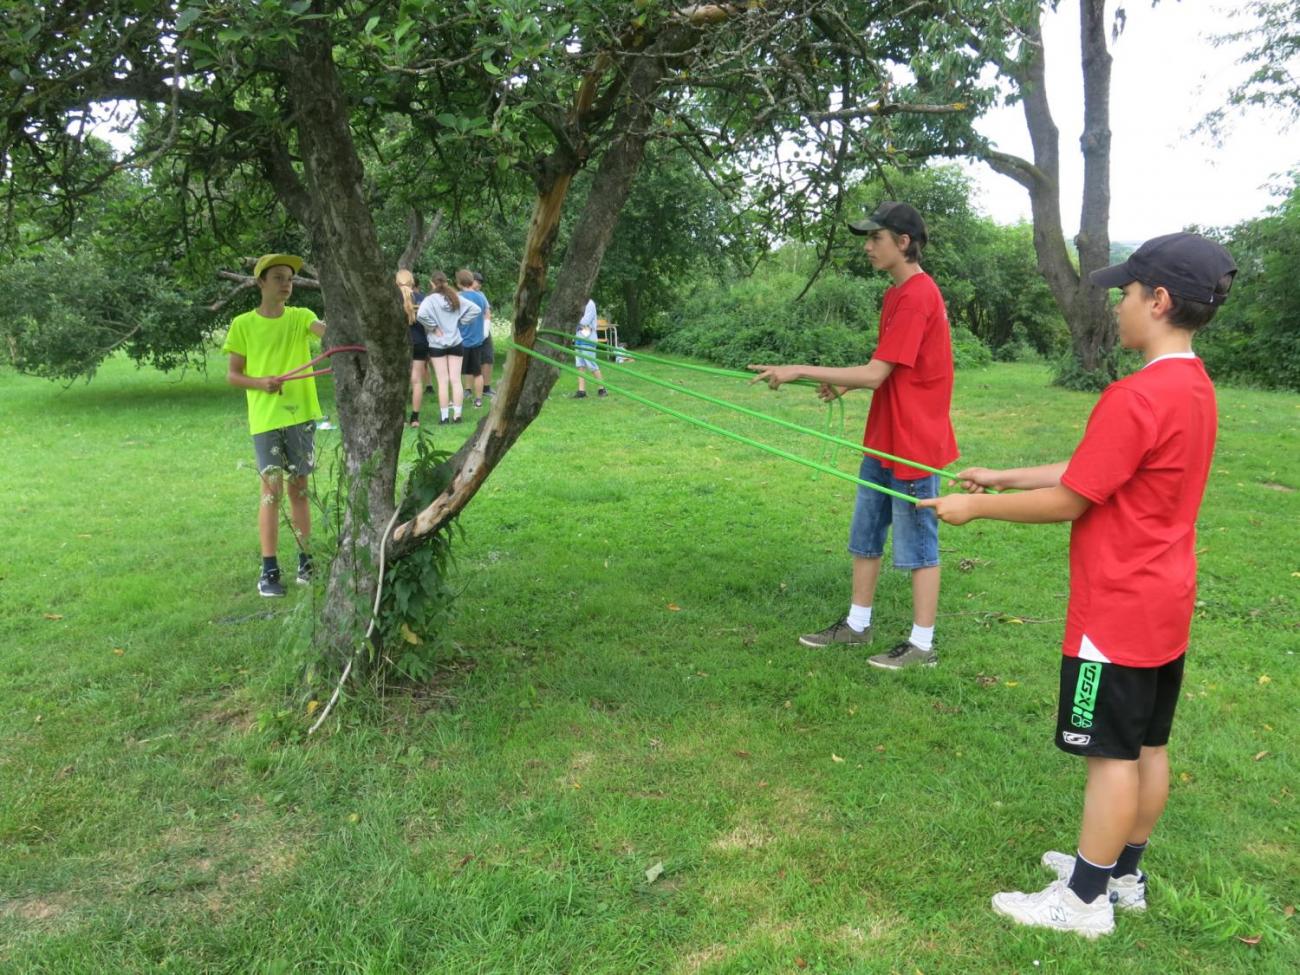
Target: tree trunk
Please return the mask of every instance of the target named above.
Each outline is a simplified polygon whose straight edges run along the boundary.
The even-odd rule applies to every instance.
[[[394,509],[396,467],[403,428],[402,419],[409,388],[409,348],[404,314],[380,249],[372,219],[362,192],[363,170],[349,129],[349,108],[335,72],[327,29],[321,23],[306,30],[285,80],[297,117],[298,147],[311,208],[304,221],[310,233],[327,309],[325,345],[364,344],[367,355],[341,355],[332,359],[343,448],[344,503],[337,555],[330,568],[321,623],[315,634],[323,658],[341,664],[355,653],[369,621],[369,605],[376,586],[380,539]],[[362,673],[374,655],[357,661]]]
[[[1084,128],[1080,141],[1084,164],[1084,182],[1079,235],[1076,239],[1082,285],[1076,300],[1076,316],[1072,329],[1076,359],[1085,371],[1094,372],[1104,367],[1116,341],[1116,330],[1110,310],[1107,291],[1091,285],[1089,278],[1091,271],[1108,265],[1110,246],[1108,227],[1110,198],[1109,161],[1111,137],[1109,126],[1109,93],[1112,59],[1106,47],[1105,0],[1081,0],[1081,41],[1084,88]]]
[[[398,260],[398,269],[412,270],[420,258],[424,250],[440,228],[443,220],[443,213],[441,209],[435,212],[431,221],[426,224],[423,213],[413,206],[408,216],[408,241]]]
[[[618,323],[620,327],[620,340],[625,344],[631,346],[640,344],[643,325],[639,300],[641,288],[635,280],[625,280],[623,286],[624,320]]]
[[[1067,248],[1062,227],[1059,172],[1059,132],[1052,118],[1047,96],[1041,26],[1037,19],[1026,34],[1031,53],[1026,65],[1011,72],[1019,87],[1034,158],[1033,162],[995,151],[985,154],[985,160],[994,170],[1019,182],[1030,194],[1034,244],[1038,265],[1070,330],[1074,357],[1082,369],[1092,372],[1104,367],[1115,342],[1115,330],[1105,291],[1091,285],[1087,274],[1108,262],[1109,174],[1110,133],[1108,104],[1111,58],[1105,46],[1104,0],[1081,0],[1082,69],[1084,78],[1085,118],[1081,144],[1084,160],[1084,190],[1079,234],[1076,240],[1080,266],[1076,269]]]

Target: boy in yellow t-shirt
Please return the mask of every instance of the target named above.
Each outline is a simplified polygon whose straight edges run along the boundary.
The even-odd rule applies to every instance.
[[[326,325],[309,309],[285,306],[293,291],[293,277],[303,264],[301,257],[269,253],[258,260],[253,271],[261,294],[259,308],[234,318],[222,350],[229,354],[228,383],[246,390],[250,430],[261,482],[258,522],[263,563],[257,591],[264,597],[284,597],[277,556],[279,504],[283,475],[288,473],[291,520],[300,543],[297,583],[309,584],[312,568],[308,547],[310,532],[310,508],[307,492],[307,478],[314,468],[314,422],[322,416],[313,377],[285,382],[275,378],[303,365],[311,358],[309,338],[322,336]]]

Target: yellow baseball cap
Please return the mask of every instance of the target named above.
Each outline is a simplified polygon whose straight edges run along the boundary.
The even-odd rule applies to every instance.
[[[253,274],[254,278],[260,278],[264,271],[273,266],[283,265],[289,266],[295,274],[300,270],[304,262],[302,258],[293,255],[283,254],[266,254],[259,258],[255,265]]]

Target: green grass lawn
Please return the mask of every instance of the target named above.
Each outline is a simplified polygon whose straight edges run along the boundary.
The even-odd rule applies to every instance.
[[[1067,572],[1067,528],[981,523],[942,531],[945,577],[937,637],[942,666],[920,674],[873,671],[862,653],[808,652],[794,638],[837,619],[849,602],[845,540],[853,487],[614,398],[571,401],[569,377],[461,519],[453,643],[434,686],[344,703],[322,733],[306,738],[306,703],[295,682],[310,591],[272,602],[256,596],[256,485],[242,399],[216,359],[209,375],[165,376],[111,360],[91,384],[66,388],[0,372],[0,971],[8,972],[435,973],[1035,973],[1296,972],[1300,965],[1294,906],[1300,898],[1297,659],[1300,648],[1300,397],[1223,388],[1218,456],[1202,512],[1200,601],[1174,740],[1172,801],[1148,857],[1151,909],[1097,943],[1015,927],[988,907],[993,891],[1042,887],[1041,851],[1074,845],[1084,768],[1050,744]],[[1048,388],[1043,367],[1002,365],[958,374],[955,421],[966,461],[998,467],[1064,459],[1079,435],[1094,398]],[[826,417],[809,394],[681,373],[684,384],[818,427]],[[658,389],[645,394],[815,459],[817,444]],[[876,601],[877,632],[886,647],[908,634],[908,577],[889,571]],[[473,428],[427,427],[441,447]],[[857,436],[866,400],[850,404],[848,437]]]

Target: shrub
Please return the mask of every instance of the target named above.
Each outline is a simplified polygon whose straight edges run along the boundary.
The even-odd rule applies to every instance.
[[[961,327],[952,327],[952,349],[955,369],[960,369],[984,367],[992,362],[993,357],[989,347],[970,331]]]
[[[1141,365],[1141,358],[1134,352],[1122,349],[1117,346],[1110,353],[1101,367],[1095,370],[1089,371],[1082,368],[1072,352],[1067,352],[1058,359],[1053,370],[1052,384],[1067,389],[1085,392],[1101,392],[1112,382],[1137,370]]]
[[[752,363],[804,362],[825,366],[848,366],[864,364],[876,343],[876,328],[882,296],[887,284],[882,277],[864,279],[843,275],[824,275],[800,302],[794,302],[806,280],[793,272],[775,271],[724,286],[713,284],[697,289],[677,314],[660,323],[663,336],[659,346],[664,351],[703,358],[731,368],[742,369]],[[987,365],[992,353],[980,339],[964,328],[953,327],[954,362],[958,368]]]
[[[20,372],[45,378],[71,381],[79,377],[90,378],[105,357],[121,348],[133,361],[163,370],[204,362],[202,342],[211,332],[215,317],[152,268],[132,266],[124,258],[115,265],[93,249],[67,250],[52,245],[43,253],[0,266],[0,293],[7,295],[0,307],[0,356]]]
[[[1262,217],[1244,222],[1219,236],[1233,255],[1240,269],[1227,302],[1196,338],[1195,347],[1213,378],[1260,386],[1300,390],[1300,277],[1295,272],[1300,263],[1300,172],[1292,174],[1292,185],[1286,198]]]

